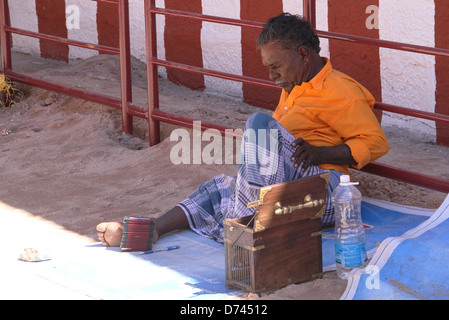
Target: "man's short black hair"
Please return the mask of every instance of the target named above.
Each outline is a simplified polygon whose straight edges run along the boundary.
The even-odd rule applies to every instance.
[[[288,13],[283,13],[278,16],[270,18],[264,26],[257,40],[258,46],[261,47],[269,43],[278,41],[282,42],[287,49],[296,49],[301,46],[305,46],[318,53],[320,52],[319,39],[309,22],[305,20],[301,16]]]

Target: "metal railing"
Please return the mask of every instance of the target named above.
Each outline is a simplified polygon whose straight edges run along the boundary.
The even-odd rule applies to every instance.
[[[148,119],[148,112],[144,108],[132,104],[131,67],[131,60],[129,36],[129,7],[128,0],[99,0],[117,5],[119,21],[119,48],[112,47],[78,41],[56,36],[15,28],[10,25],[10,21],[8,0],[0,0],[0,40],[2,60],[1,72],[11,79],[34,86],[72,96],[78,98],[121,109],[122,113],[122,128],[125,133],[132,134],[133,128],[132,116],[136,116]],[[112,54],[118,54],[120,58],[121,94],[120,99],[51,82],[20,73],[12,69],[11,48],[11,34],[16,34],[51,41],[57,43],[65,44]]]
[[[264,80],[207,69],[159,59],[157,55],[156,34],[156,14],[167,15],[236,26],[262,29],[263,23],[200,14],[156,7],[155,0],[145,0],[145,13],[147,44],[148,97],[149,107],[150,145],[160,142],[159,122],[164,122],[192,128],[195,119],[165,112],[159,109],[157,67],[161,66],[211,76],[269,87],[277,87],[270,81]],[[445,192],[449,192],[449,181],[440,178],[377,163],[371,163],[364,167],[363,171],[436,190]],[[370,45],[425,54],[437,55],[449,57],[449,50],[374,39],[338,33],[317,30],[317,35],[324,38]],[[449,116],[435,113],[417,110],[378,102],[375,106],[376,109],[414,117],[449,123]],[[303,0],[303,16],[316,28],[315,0]],[[218,124],[201,122],[201,130],[210,128],[218,129],[223,135],[228,127]]]
[[[175,62],[158,59],[157,54],[156,31],[156,15],[169,15],[243,27],[261,29],[264,24],[259,22],[240,20],[155,7],[155,0],[145,0],[145,21],[148,91],[148,108],[132,104],[129,22],[129,7],[128,0],[100,0],[104,2],[117,4],[119,19],[119,48],[108,47],[15,28],[10,25],[8,5],[8,0],[0,0],[0,46],[2,58],[1,71],[8,77],[14,80],[45,89],[54,91],[78,98],[121,109],[122,115],[122,128],[125,133],[132,134],[133,128],[132,116],[147,119],[149,124],[149,142],[150,146],[160,143],[160,121],[186,127],[193,127],[194,118],[185,117],[161,111],[159,107],[158,66],[175,69],[268,87],[278,88],[270,81],[182,64]],[[29,76],[13,70],[11,60],[11,34],[18,34],[98,51],[120,55],[121,95],[120,99],[113,97],[65,86]],[[436,190],[445,192],[449,192],[449,181],[432,176],[425,175],[377,163],[371,163],[363,168],[363,171]],[[449,57],[449,50],[374,39],[338,33],[316,30],[319,37],[419,53]],[[414,117],[449,123],[449,116],[435,113],[422,111],[383,103],[376,103],[375,108],[381,110]],[[315,0],[303,0],[304,16],[315,28]],[[227,129],[232,129],[216,123],[201,121],[201,130],[212,128],[217,129],[224,134]]]

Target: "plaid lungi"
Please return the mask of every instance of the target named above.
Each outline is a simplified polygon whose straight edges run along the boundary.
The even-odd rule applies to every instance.
[[[241,145],[239,168],[236,178],[226,175],[219,175],[201,185],[186,199],[178,205],[186,214],[191,229],[198,234],[214,239],[219,242],[223,242],[223,220],[229,218],[236,218],[251,215],[255,213],[256,208],[247,208],[248,203],[257,200],[259,187],[285,182],[328,172],[330,174],[325,213],[322,217],[322,225],[327,226],[334,223],[334,212],[331,197],[332,191],[338,186],[341,172],[334,170],[322,169],[317,166],[310,165],[306,170],[302,172],[302,163],[295,169],[291,157],[295,150],[291,145],[296,138],[289,132],[276,120],[270,116],[258,113],[251,116],[247,121]]]

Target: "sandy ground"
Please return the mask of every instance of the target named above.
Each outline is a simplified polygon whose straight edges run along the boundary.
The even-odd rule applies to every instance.
[[[183,199],[202,182],[220,173],[236,174],[236,164],[204,164],[174,165],[170,158],[170,150],[178,142],[168,140],[174,126],[162,124],[163,142],[153,147],[148,147],[148,125],[143,119],[134,118],[134,136],[122,135],[120,111],[53,92],[17,84],[26,95],[21,102],[7,109],[0,109],[0,131],[8,130],[9,135],[0,135],[0,167],[1,175],[0,201],[56,223],[69,230],[96,240],[95,225],[103,221],[121,221],[124,215],[157,215],[169,209]],[[117,57],[103,55],[69,64],[59,63],[21,54],[14,54],[13,69],[41,78],[118,97],[120,93],[119,84],[120,77]],[[160,86],[161,110],[197,117],[202,120],[222,123],[235,128],[242,128],[247,118],[255,111],[269,112],[252,107],[234,99],[210,95],[180,87],[161,79]],[[385,131],[392,149],[380,162],[449,179],[449,167],[447,163],[449,148],[435,145],[430,137],[393,127],[386,127]],[[396,203],[427,208],[438,208],[446,194],[359,172],[353,171],[354,179],[360,181],[359,189],[367,196]],[[320,279],[307,283],[289,286],[269,295],[264,295],[261,299],[339,299],[346,286],[346,282],[337,278],[334,272],[328,272]],[[146,108],[146,69],[143,63],[133,60],[133,102]],[[257,299],[256,295],[246,295],[250,299]]]

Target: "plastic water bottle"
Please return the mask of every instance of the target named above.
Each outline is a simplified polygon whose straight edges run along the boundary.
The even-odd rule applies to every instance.
[[[340,178],[340,185],[332,192],[332,198],[335,214],[335,230],[334,234],[335,240],[335,245],[336,265],[337,275],[342,279],[347,279],[348,275],[354,268],[363,266],[367,261],[367,257],[365,241],[365,233],[361,217],[361,203],[362,197],[360,191],[354,186],[359,182],[351,182],[349,175],[342,175]]]

